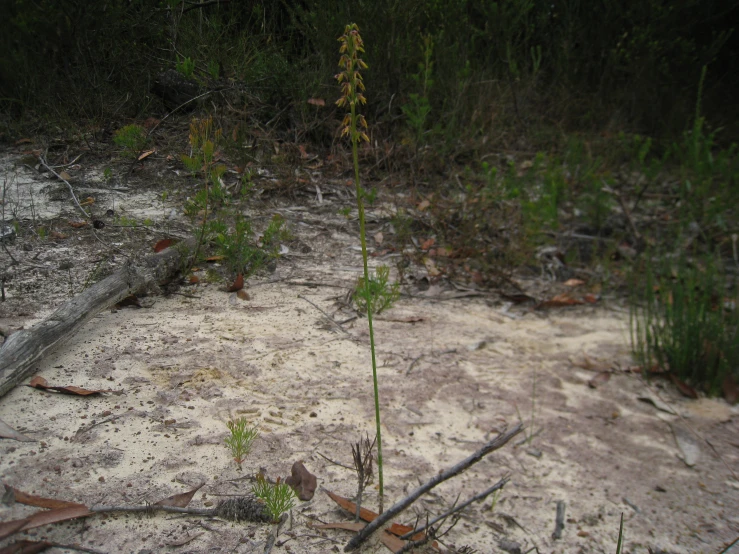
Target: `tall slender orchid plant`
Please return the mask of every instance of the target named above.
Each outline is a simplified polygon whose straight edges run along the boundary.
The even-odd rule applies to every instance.
[[[345,116],[342,123],[342,136],[349,136],[352,146],[355,186],[360,227],[360,237],[363,261],[365,294],[368,300],[371,296],[365,228],[365,216],[363,200],[366,193],[360,184],[358,145],[361,140],[369,142],[369,138],[366,132],[368,127],[364,116],[357,113],[358,104],[366,104],[366,99],[362,93],[365,89],[360,71],[369,67],[359,56],[364,52],[363,42],[357,24],[346,25],[344,33],[338,40],[341,44],[339,65],[342,69],[336,76],[343,94],[336,103],[340,107],[349,107],[349,111]],[[372,302],[368,301],[367,306],[373,380],[377,444],[377,459],[380,499],[380,512],[383,512],[384,489],[381,426],[377,370],[372,314]]]

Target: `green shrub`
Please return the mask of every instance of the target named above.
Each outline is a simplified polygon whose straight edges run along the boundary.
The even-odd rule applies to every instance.
[[[695,262],[683,257],[675,260],[661,259],[652,264],[648,262],[642,274],[635,274],[630,314],[632,349],[647,374],[654,364],[688,383],[702,388],[710,394],[717,394],[724,379],[731,375],[739,378],[739,309],[736,282],[732,288],[727,286],[726,275],[716,261],[708,257]]]
[[[136,158],[146,145],[147,139],[147,134],[145,129],[138,125],[127,125],[116,131],[113,140],[115,144],[123,149],[124,156],[131,158]]]

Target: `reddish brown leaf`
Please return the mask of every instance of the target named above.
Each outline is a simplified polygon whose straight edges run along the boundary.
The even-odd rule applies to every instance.
[[[202,483],[190,491],[174,495],[155,503],[154,506],[168,506],[184,508],[187,507],[195,494],[205,483]]]
[[[32,143],[32,139],[28,138],[24,138],[20,139],[15,142],[15,146],[18,146],[24,144],[28,144]]]
[[[27,518],[0,523],[0,540],[20,530],[24,531],[46,525],[87,516],[92,514],[85,505],[80,504],[78,505],[46,511],[40,511]]]
[[[200,281],[199,277],[195,275],[190,275],[188,282],[191,284],[198,284]]]
[[[394,553],[399,552],[405,545],[407,543],[396,536],[391,534],[384,530],[380,536],[380,540],[383,544]]]
[[[724,379],[722,383],[722,388],[724,395],[724,397],[729,404],[732,405],[736,404],[739,399],[739,387],[735,378],[731,375],[727,375]]]
[[[307,100],[307,103],[313,105],[320,107],[326,106],[325,105],[325,100],[320,98],[311,98]]]
[[[244,283],[244,281],[243,274],[239,273],[236,278],[232,285],[226,290],[229,292],[235,292],[240,290],[243,289]]]
[[[316,476],[310,473],[304,465],[302,461],[296,461],[291,468],[291,475],[285,479],[285,483],[293,488],[301,501],[308,501],[312,499],[317,485],[317,481]]]
[[[154,252],[156,253],[160,252],[173,245],[177,242],[175,239],[167,238],[169,239],[163,239],[157,242],[154,246]]]
[[[435,243],[435,238],[431,237],[423,242],[421,245],[421,249],[424,250],[429,250]]]
[[[588,387],[595,389],[602,385],[606,384],[610,380],[611,374],[610,372],[598,372],[595,376],[588,381]]]
[[[555,296],[551,299],[547,301],[542,302],[536,307],[539,309],[546,309],[553,308],[564,307],[583,304],[582,300],[575,299],[567,294],[560,294]]]
[[[668,376],[675,386],[676,386],[680,393],[686,397],[693,399],[698,399],[698,393],[690,386],[672,374]]]
[[[75,386],[49,386],[47,381],[42,377],[36,375],[27,386],[42,390],[51,390],[65,394],[81,396],[86,396],[95,395],[108,392],[116,392],[110,389],[94,390],[90,390]]]
[[[5,484],[5,491],[4,499],[9,497],[11,494],[14,501],[26,505],[50,509],[58,509],[68,507],[77,507],[83,505],[79,503],[61,500],[46,498],[28,494],[13,487]]]
[[[360,522],[334,522],[336,523],[321,524],[313,525],[309,525],[313,528],[320,529],[338,529],[358,532],[363,529],[366,525],[366,523]]]
[[[9,522],[0,522],[0,540],[13,534],[17,532],[21,529],[30,521],[30,517],[24,519],[8,521]]]
[[[68,238],[68,235],[65,235],[61,233],[54,231],[49,234],[49,238],[51,239],[58,240],[64,240]]]
[[[80,203],[80,206],[85,206],[92,205],[95,203],[95,199],[94,198],[89,196],[90,197],[88,197]]]
[[[149,150],[142,153],[137,159],[137,161],[141,161],[145,159],[155,153],[156,151],[154,148],[153,150]]]
[[[599,299],[600,298],[596,295],[591,293],[588,293],[584,295],[583,300],[588,303],[593,304],[597,303]]]
[[[40,542],[36,541],[22,540],[11,544],[1,549],[0,550],[0,554],[36,554],[44,551],[53,546],[52,543],[44,541]]]
[[[324,489],[323,489],[338,505],[354,516],[356,513],[356,504],[348,499]],[[413,530],[413,527],[394,523],[388,528],[389,532],[395,534],[393,535],[401,536]],[[370,510],[360,507],[360,519],[370,522],[377,518],[378,514]],[[413,536],[413,540],[419,540],[425,535],[422,533],[418,533]]]
[[[87,226],[89,222],[83,221],[69,221],[69,225],[74,228],[82,228]]]
[[[153,117],[149,117],[143,122],[143,126],[148,130],[150,130],[160,124],[161,120]]]
[[[348,499],[327,490],[325,490],[329,497],[333,500],[341,507],[354,516],[356,513],[356,504]],[[374,520],[379,515],[374,512],[365,508],[360,508],[360,518],[365,521],[370,522]]]
[[[251,299],[249,295],[244,289],[239,289],[236,294],[241,300],[247,301]]]
[[[219,255],[216,255],[212,256],[205,258],[205,261],[210,262],[216,262],[221,261],[225,259],[225,256]]]

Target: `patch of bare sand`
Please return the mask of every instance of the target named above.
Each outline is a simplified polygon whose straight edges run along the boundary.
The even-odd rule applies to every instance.
[[[447,538],[452,543],[494,553],[501,538],[544,552],[614,552],[620,513],[625,513],[626,553],[661,548],[667,552],[714,552],[736,532],[739,496],[728,470],[703,441],[700,463],[689,469],[681,460],[666,418],[650,405],[636,400],[645,385],[634,375],[618,372],[597,390],[586,386],[593,373],[571,365],[570,358],[583,355],[628,366],[627,323],[621,312],[587,308],[544,315],[527,312],[512,320],[481,299],[435,300],[408,297],[377,320],[378,360],[383,423],[386,493],[391,504],[438,471],[466,457],[497,432],[523,419],[535,433],[530,442],[503,448],[413,507],[438,512],[459,494],[467,498],[510,473],[511,479],[491,510],[491,500],[474,506]],[[139,504],[156,501],[204,481],[191,505],[198,506],[250,490],[249,476],[263,466],[272,477],[287,475],[294,460],[302,459],[324,487],[348,497],[355,493],[354,476],[319,455],[350,464],[350,443],[374,429],[371,374],[365,319],[346,324],[347,334],[325,325],[325,318],[299,294],[330,312],[338,289],[297,286],[294,266],[289,281],[280,279],[280,272],[250,287],[248,303],[208,285],[191,291],[199,298],[157,298],[150,308],[101,313],[66,347],[40,364],[38,373],[52,383],[121,390],[121,396],[78,398],[18,387],[0,401],[0,418],[39,443],[1,442],[0,470],[3,481],[29,493],[93,504]],[[27,536],[83,545],[107,552],[260,552],[268,530],[262,526],[160,514],[153,517],[133,515],[95,517],[30,531]],[[324,493],[318,492],[313,500],[298,507],[273,552],[338,552],[348,539],[346,532],[310,530],[308,523],[346,519]],[[726,463],[737,468],[737,411],[716,400],[684,401],[663,390],[659,393],[686,417],[693,430],[712,443]],[[240,473],[224,445],[228,418],[244,415],[263,431]],[[561,540],[552,540],[556,501],[567,502],[567,523]],[[33,508],[0,506],[3,521],[29,514]],[[166,546],[202,532],[182,547]],[[376,507],[376,489],[370,490],[368,507]],[[416,516],[408,512],[400,519],[409,524]]]

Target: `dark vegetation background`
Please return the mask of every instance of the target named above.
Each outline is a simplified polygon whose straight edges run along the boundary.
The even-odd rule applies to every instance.
[[[418,93],[418,64],[424,60],[424,39],[433,43],[433,82],[427,91],[437,133],[450,142],[528,125],[551,129],[640,132],[656,137],[674,136],[692,125],[702,67],[707,66],[702,109],[711,126],[725,128],[718,138],[727,142],[737,137],[737,87],[739,79],[739,37],[734,29],[739,16],[739,2],[723,0],[596,0],[586,1],[534,0],[489,1],[485,0],[262,1],[248,0],[189,2],[46,0],[2,0],[3,28],[0,34],[0,107],[5,116],[84,119],[140,117],[163,108],[149,92],[155,75],[188,57],[196,62],[196,74],[207,75],[216,66],[220,77],[243,81],[255,95],[278,110],[290,100],[303,109],[306,98],[337,96],[332,78],[336,70],[336,39],[347,22],[358,22],[367,45],[369,116],[377,127],[391,134],[411,93]]]

